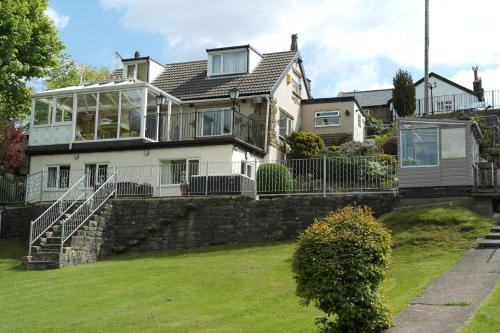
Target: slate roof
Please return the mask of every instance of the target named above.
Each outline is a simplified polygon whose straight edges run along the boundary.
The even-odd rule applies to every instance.
[[[346,97],[351,96],[356,98],[361,107],[377,106],[388,105],[390,100],[392,99],[392,95],[393,89],[392,88],[388,89],[370,90],[364,91],[342,92],[339,93],[339,97]]]
[[[230,89],[235,87],[240,90],[240,96],[262,94],[270,93],[277,82],[293,60],[297,59],[298,55],[297,51],[280,52],[263,54],[260,62],[252,72],[248,74],[219,77],[207,77],[207,60],[177,63],[165,65],[165,70],[151,83],[164,91],[182,100],[195,100],[228,97]]]
[[[109,79],[110,80],[117,80],[122,79],[123,73],[123,69],[116,69],[110,74]]]

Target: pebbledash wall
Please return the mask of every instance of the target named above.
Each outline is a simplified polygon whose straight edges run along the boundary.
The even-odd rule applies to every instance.
[[[168,249],[201,247],[218,244],[287,240],[294,239],[318,217],[323,217],[330,211],[354,203],[371,207],[377,216],[392,210],[397,200],[394,196],[373,194],[360,196],[310,197],[295,197],[255,200],[243,197],[224,197],[188,198],[112,199],[106,206],[105,219],[102,215],[92,221],[98,231],[98,242],[97,257],[103,257],[123,252]],[[37,216],[46,205],[33,205],[26,207],[8,210],[3,212],[2,238],[28,239],[29,221]]]

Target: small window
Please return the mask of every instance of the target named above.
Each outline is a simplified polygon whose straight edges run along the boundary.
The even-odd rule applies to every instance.
[[[293,130],[293,121],[288,115],[283,112],[280,112],[279,125],[279,135],[284,137],[289,135]]]
[[[444,101],[438,101],[437,104],[437,111],[451,111],[453,108],[453,103],[451,100],[448,100]]]
[[[86,173],[88,177],[88,186],[91,187],[99,186],[106,182],[108,173],[108,164],[94,163],[92,164],[87,164],[85,167]]]
[[[127,78],[129,79],[133,79],[135,78],[135,74],[136,64],[132,64],[127,66]]]
[[[358,127],[360,127],[361,129],[362,125],[362,118],[361,114],[358,114]]]
[[[241,164],[241,174],[247,177],[252,178],[253,172],[253,165],[250,163],[246,161],[242,161]]]
[[[70,167],[69,165],[62,165],[58,166],[52,166],[48,167],[47,182],[47,188],[52,189],[63,189],[69,187]]]
[[[301,85],[301,81],[302,81],[300,77],[295,73],[292,76],[292,81],[293,91],[296,95],[300,96],[301,90],[302,89]]]
[[[466,158],[466,141],[465,128],[463,127],[461,128],[441,128],[441,139],[442,159],[449,159]]]
[[[322,111],[320,112],[316,112],[315,115],[315,127],[340,126],[340,112],[338,111]]]
[[[243,73],[247,72],[247,51],[235,51],[233,52],[226,52],[218,54],[214,54],[210,55],[211,67],[211,75],[228,74],[232,74]]]
[[[414,129],[401,129],[401,164],[403,167],[418,166],[438,166],[438,128],[416,128]]]
[[[137,79],[142,81],[147,82],[148,78],[148,63],[144,62],[142,63],[138,63],[137,66]]]

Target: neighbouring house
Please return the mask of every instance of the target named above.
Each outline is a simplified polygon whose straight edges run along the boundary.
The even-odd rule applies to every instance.
[[[475,90],[471,90],[436,73],[432,72],[429,75],[429,92],[428,96],[429,114],[441,113],[464,110],[464,111],[486,107],[482,103],[484,100],[484,92],[481,80],[477,74],[477,68],[474,68],[474,78],[473,85]],[[416,106],[415,114],[419,115],[423,115],[425,106],[424,93],[424,78],[415,82]]]
[[[450,196],[469,196],[474,185],[479,159],[479,140],[482,136],[481,130],[475,122],[469,121],[432,119],[398,119],[399,141],[398,166],[397,170],[399,191],[403,197]]]
[[[392,121],[393,108],[392,103],[392,93],[393,89],[392,88],[388,89],[383,89],[359,91],[345,92],[341,92],[337,95],[340,97],[355,97],[360,106],[363,110],[366,115],[369,115],[381,120],[385,124],[390,124]]]
[[[350,140],[359,141],[364,141],[365,137],[365,127],[366,117],[361,107],[354,96],[342,97],[324,98],[305,100],[302,101],[301,115],[301,128],[302,130],[319,134],[322,138],[327,146],[338,145]]]

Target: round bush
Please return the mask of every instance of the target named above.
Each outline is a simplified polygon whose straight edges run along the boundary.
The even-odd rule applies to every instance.
[[[312,303],[327,315],[317,321],[323,332],[378,332],[390,326],[391,318],[388,306],[378,290],[385,275],[391,251],[391,240],[390,235],[367,207],[348,206],[317,220],[299,237],[298,246],[293,257],[293,271],[297,286],[296,292],[304,305]]]
[[[290,172],[286,166],[278,163],[267,163],[260,166],[257,171],[257,191],[261,193],[284,193],[289,192],[292,188],[293,181],[292,176]]]
[[[395,136],[392,137],[388,137],[384,144],[382,146],[383,152],[388,155],[398,156],[398,138]]]
[[[309,132],[301,131],[293,132],[288,136],[286,140],[289,146],[290,146],[290,150],[287,154],[287,158],[292,159],[299,159],[319,157],[324,155],[324,148],[325,144],[321,137],[317,134]]]

